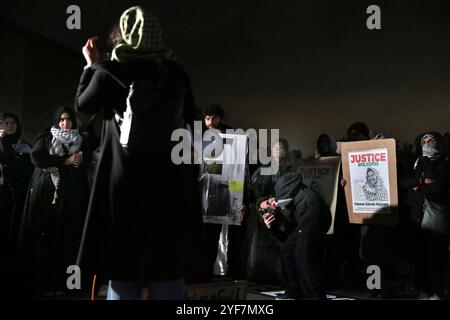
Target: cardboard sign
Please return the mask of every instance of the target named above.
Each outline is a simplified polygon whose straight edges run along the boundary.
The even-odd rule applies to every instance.
[[[327,234],[333,234],[334,230],[334,223],[336,207],[338,186],[339,170],[341,159],[340,157],[324,157],[314,160],[302,160],[298,162],[297,172],[301,174],[303,178],[303,182],[317,192],[329,207],[332,215],[332,222]]]
[[[185,296],[186,300],[245,300],[247,295],[248,283],[247,281],[229,281],[223,282],[212,283],[196,284],[187,285],[186,287]]]
[[[343,177],[346,182],[345,190],[346,200],[350,222],[356,224],[373,224],[395,226],[398,221],[398,203],[397,182],[396,159],[396,145],[394,139],[386,139],[382,140],[374,140],[342,143],[342,150]]]

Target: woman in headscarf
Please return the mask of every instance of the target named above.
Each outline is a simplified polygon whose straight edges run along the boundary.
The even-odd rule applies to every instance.
[[[0,273],[5,275],[9,266],[9,262],[11,258],[11,243],[9,238],[11,222],[13,218],[13,197],[7,173],[9,166],[13,164],[14,160],[14,152],[10,144],[6,138],[6,130],[2,115],[0,113],[0,252],[2,253],[0,259]],[[4,280],[8,280],[8,276],[6,276]],[[1,293],[5,293],[6,290]]]
[[[31,158],[35,168],[30,184],[21,221],[18,245],[18,257],[17,264],[18,276],[25,281],[19,289],[33,296],[39,296],[43,294],[60,292],[66,290],[67,270],[70,265],[75,265],[79,242],[81,238],[88,200],[87,168],[89,164],[89,152],[86,148],[85,142],[78,130],[75,115],[72,109],[65,107],[59,107],[55,113],[52,127],[45,130],[39,135],[31,153]]]
[[[201,199],[197,184],[198,168],[187,165],[175,165],[171,159],[171,150],[175,144],[171,140],[172,132],[194,122],[194,103],[189,77],[162,41],[162,32],[157,19],[151,12],[140,7],[132,7],[124,12],[120,19],[120,29],[115,28],[111,38],[113,46],[112,61],[101,61],[95,38],[89,39],[83,51],[87,64],[81,77],[75,103],[77,111],[91,115],[103,112],[104,116],[101,144],[101,152],[79,256],[80,265],[85,274],[97,274],[102,279],[109,280],[108,299],[141,299],[141,288],[149,287],[149,299],[184,299],[184,279],[197,269],[195,253],[200,246],[201,232]],[[145,129],[137,140],[135,145],[124,145],[121,139],[126,131],[127,102],[130,84],[146,83],[145,99],[150,101],[147,115],[140,116],[134,113],[132,127],[139,121],[145,122]]]
[[[417,140],[421,153],[414,166],[414,177],[405,181],[411,192],[407,202],[411,208],[411,217],[416,226],[416,254],[414,270],[414,278],[417,288],[421,291],[420,298],[431,299],[439,299],[442,295],[445,287],[447,276],[447,259],[450,229],[450,161],[442,155],[442,136],[436,132],[429,132],[421,135]]]
[[[372,168],[367,168],[366,175],[366,183],[362,186],[362,190],[364,194],[367,201],[388,201],[388,194],[383,181],[379,173],[376,169]]]
[[[316,148],[315,158],[317,159],[323,157],[327,157],[338,156],[337,149],[337,140],[335,136],[330,134],[324,133],[319,136],[319,137],[317,141]]]
[[[3,120],[3,113],[0,113],[0,217],[1,225],[0,223],[1,231],[0,236],[2,240],[2,243],[8,239],[9,232],[10,220],[12,218],[13,202],[13,197],[9,180],[9,166],[13,165],[14,161],[14,152],[10,143],[7,137],[6,128],[5,124]]]
[[[14,212],[12,224],[10,225],[9,236],[11,242],[14,243],[16,240],[18,229],[18,225],[20,221],[29,184],[34,168],[30,156],[32,146],[26,141],[22,140],[23,128],[18,116],[12,113],[2,113],[0,116],[0,121],[4,121],[5,127],[5,135],[4,139],[10,144],[14,152],[15,159],[8,167],[8,175],[14,198]]]

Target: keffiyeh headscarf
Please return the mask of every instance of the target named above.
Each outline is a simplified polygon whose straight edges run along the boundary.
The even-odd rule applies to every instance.
[[[371,172],[376,176],[377,180],[375,187],[368,183],[367,178],[366,179],[366,183],[363,185],[362,190],[365,196],[367,201],[387,201],[388,199],[388,194],[383,181],[378,171],[372,168],[368,168],[366,174],[366,176]]]
[[[429,134],[426,134],[421,138],[422,156],[430,158],[432,160],[436,159],[439,155],[439,151],[438,142],[437,138],[432,134],[428,133]],[[430,138],[432,139],[425,143],[426,138]]]
[[[66,155],[72,155],[80,149],[82,138],[80,134],[78,129],[73,129],[65,130],[59,129],[53,126],[51,129],[52,138],[52,145],[50,149],[50,154],[53,155],[63,156]]]
[[[51,145],[49,151],[50,155],[66,156],[71,155],[80,150],[82,138],[77,127],[75,116],[73,110],[65,107],[61,107],[56,110],[52,128],[50,130],[52,137]],[[72,121],[72,125],[73,129],[64,129],[66,130],[59,129],[59,119],[63,113],[68,113]],[[58,196],[59,185],[60,179],[59,172],[55,172],[51,174],[52,181],[55,187],[54,197],[52,204],[56,204]]]
[[[164,58],[174,60],[173,53],[164,44],[162,40],[162,31],[159,23],[156,17],[151,11],[145,10],[142,7],[136,6],[125,11],[120,18],[120,29],[123,40],[112,50],[112,59],[120,62],[124,62],[136,59],[145,59]]]

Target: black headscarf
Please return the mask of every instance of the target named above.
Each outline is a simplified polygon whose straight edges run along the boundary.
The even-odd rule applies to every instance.
[[[65,107],[63,106],[58,108],[55,111],[53,120],[52,125],[58,129],[60,129],[59,126],[59,122],[62,114],[64,113],[68,113],[72,122],[72,129],[78,129],[77,122],[74,110],[68,107]]]
[[[20,121],[18,116],[16,114],[8,112],[4,112],[6,113],[0,113],[0,120],[4,121],[8,118],[14,119],[15,123],[16,121],[17,127],[16,132],[13,134],[5,135],[4,139],[13,145],[18,143],[22,135],[23,131],[22,125]]]
[[[336,137],[330,134],[322,133],[319,137],[316,145],[317,151],[321,157],[336,156],[337,154],[337,142]],[[322,145],[322,142],[326,142],[324,143]]]

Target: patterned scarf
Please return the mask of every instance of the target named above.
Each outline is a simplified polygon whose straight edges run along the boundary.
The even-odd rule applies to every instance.
[[[387,201],[388,199],[388,194],[383,181],[378,171],[371,168],[370,172],[371,170],[375,175],[377,177],[377,181],[375,186],[370,185],[367,180],[363,186],[362,189],[365,195],[367,201]]]
[[[51,128],[52,140],[52,144],[49,151],[50,155],[56,155],[60,156],[71,155],[80,150],[82,139],[81,135],[79,133],[78,129],[72,129],[64,130],[53,127]],[[54,196],[52,204],[56,204],[58,197],[59,184],[60,180],[59,171],[50,174],[55,188]]]
[[[153,13],[145,10],[142,7],[136,6],[125,11],[120,18],[120,28],[123,40],[112,50],[112,59],[120,62],[124,62],[136,59],[146,59],[163,58],[175,60],[172,51],[164,46],[162,39],[162,31],[159,22]]]
[[[422,151],[422,155],[431,159],[432,160],[438,158],[439,154],[438,146],[436,140],[434,136],[430,134],[426,134],[422,137],[421,141]],[[427,138],[431,138],[431,140],[426,143],[423,141]]]

